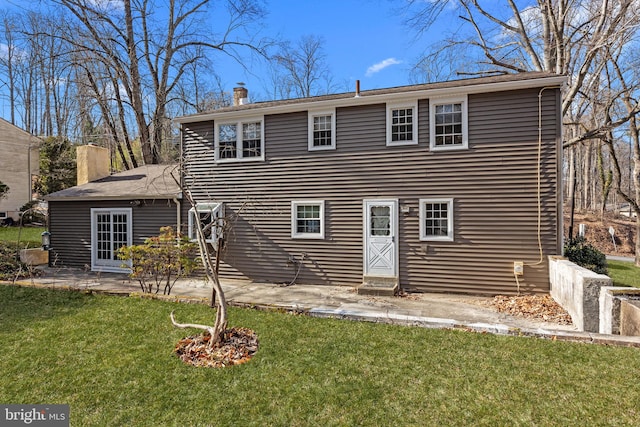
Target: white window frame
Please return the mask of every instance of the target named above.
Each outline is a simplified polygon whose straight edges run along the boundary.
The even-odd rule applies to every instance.
[[[214,218],[218,221],[217,225],[211,228],[211,233],[205,241],[212,244],[216,244],[219,238],[223,237],[222,234],[222,230],[224,214],[224,205],[219,202],[207,202],[196,204],[196,207],[192,207],[188,212],[188,238],[193,241],[197,240],[197,234],[195,218],[194,216],[196,212],[210,212],[213,218]]]
[[[387,110],[386,115],[386,146],[394,146],[413,145],[418,144],[418,104],[417,100],[409,100],[405,102],[389,103],[386,107]],[[397,141],[392,141],[392,115],[394,110],[405,109],[409,109],[409,108],[413,110],[412,117],[412,136],[411,140]]]
[[[107,261],[98,259],[97,234],[98,234],[97,223],[97,218],[99,214],[107,213],[112,216],[115,214],[122,214],[126,215],[127,233],[127,239],[126,246],[131,246],[133,243],[133,229],[132,208],[90,208],[91,222],[91,271],[110,272],[121,273],[130,271],[131,264],[131,260],[113,260]]]
[[[291,237],[297,239],[324,239],[325,221],[325,204],[324,200],[297,200],[291,202]],[[320,231],[317,233],[301,233],[297,232],[297,208],[300,206],[320,206]]]
[[[321,110],[312,110],[308,112],[308,151],[332,150],[336,150],[336,114],[335,109]],[[314,119],[317,117],[324,117],[329,115],[331,118],[331,145],[323,146],[314,146]]]
[[[419,199],[419,218],[420,222],[419,226],[420,238],[421,241],[454,241],[454,198],[426,198],[424,199]],[[432,236],[426,234],[426,204],[431,203],[447,204],[447,236]]]
[[[443,98],[433,98],[429,100],[429,114],[430,134],[429,143],[431,151],[436,151],[459,150],[468,149],[468,98],[466,94],[461,96]],[[436,122],[435,118],[436,110],[436,106],[449,104],[461,104],[462,122],[462,143],[457,145],[439,146],[436,145]]]
[[[259,117],[253,117],[234,120],[223,120],[215,122],[214,131],[214,142],[215,162],[232,162],[265,161],[265,151],[264,120],[264,116]],[[250,157],[243,157],[243,124],[260,123],[260,156]],[[219,154],[220,142],[220,134],[219,136],[220,127],[227,125],[236,125],[236,158],[220,158]]]

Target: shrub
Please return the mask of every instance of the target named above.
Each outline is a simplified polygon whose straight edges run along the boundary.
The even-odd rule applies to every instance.
[[[564,251],[565,256],[572,262],[578,265],[593,271],[599,274],[608,274],[606,256],[602,252],[587,242],[584,237],[578,236],[565,242]]]
[[[142,245],[123,246],[118,251],[118,255],[121,260],[131,261],[131,271],[130,276],[138,281],[144,293],[152,293],[155,287],[155,293],[159,293],[161,284],[165,285],[163,294],[169,295],[178,278],[189,275],[197,266],[196,258],[196,245],[185,237],[179,237],[172,227],[161,227],[159,236],[147,238]]]
[[[18,255],[16,248],[3,242],[0,242],[0,280],[13,280],[28,277],[36,272],[30,270],[28,266],[20,261]]]

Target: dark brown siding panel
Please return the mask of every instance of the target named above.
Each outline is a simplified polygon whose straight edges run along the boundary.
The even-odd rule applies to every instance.
[[[513,273],[513,261],[525,261],[525,274],[520,281],[521,291],[548,291],[546,256],[557,253],[557,145],[560,128],[557,89],[543,92],[540,183],[542,260],[538,248],[538,89],[469,96],[469,150],[433,152],[429,150],[428,99],[419,100],[419,145],[386,147],[385,104],[336,109],[337,150],[309,152],[307,148],[307,111],[264,117],[266,162],[215,163],[213,155],[213,121],[184,125],[183,142],[189,186],[198,200],[217,200],[225,203],[227,216],[234,218],[233,229],[228,233],[223,274],[227,277],[245,277],[256,281],[289,282],[297,272],[289,259],[306,257],[296,283],[359,284],[362,279],[363,247],[363,199],[392,198],[411,208],[406,215],[399,214],[400,283],[410,290],[496,294],[517,292],[517,285]],[[419,240],[419,198],[450,197],[454,199],[455,240],[451,242],[423,242]],[[291,200],[325,200],[325,240],[293,239],[291,235]]]
[[[133,205],[128,201],[50,201],[49,206],[49,227],[51,234],[52,254],[52,262],[59,266],[83,268],[91,265],[91,208],[129,208]],[[177,227],[177,208],[174,202],[170,200],[141,200],[139,206],[132,207],[133,239],[133,244],[143,243],[146,238],[158,235],[160,227],[167,226]]]
[[[51,263],[57,266],[63,266],[83,268],[91,265],[91,222],[89,205],[83,202],[59,202],[49,201],[49,230],[51,234],[51,242],[52,250],[50,254]]]

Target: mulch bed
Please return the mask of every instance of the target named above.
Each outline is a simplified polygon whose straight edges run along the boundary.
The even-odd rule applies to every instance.
[[[199,367],[215,367],[217,368],[247,363],[257,351],[259,344],[257,336],[253,330],[246,328],[229,328],[224,331],[221,341],[215,345],[210,350],[209,343],[211,336],[207,333],[187,337],[180,340],[174,349],[174,353],[184,362],[191,365]]]

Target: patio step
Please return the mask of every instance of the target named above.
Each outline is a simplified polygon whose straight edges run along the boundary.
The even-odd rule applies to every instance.
[[[398,291],[399,285],[396,277],[374,276],[363,276],[363,283],[355,289],[359,295],[388,296],[395,296]]]

